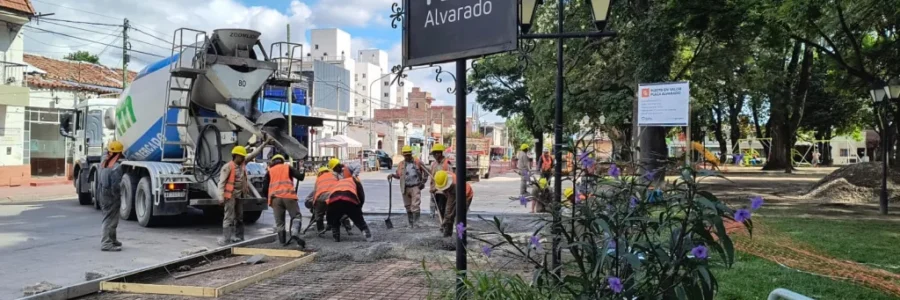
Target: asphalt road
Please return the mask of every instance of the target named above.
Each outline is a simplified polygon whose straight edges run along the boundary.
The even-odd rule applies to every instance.
[[[160,263],[178,258],[182,250],[197,247],[217,248],[216,239],[221,234],[221,223],[205,218],[196,211],[172,220],[169,224],[156,228],[144,228],[132,221],[120,221],[117,234],[124,245],[122,253],[100,252],[101,213],[90,206],[80,206],[75,198],[63,200],[0,205],[0,288],[0,299],[14,299],[22,296],[22,287],[44,281],[63,286],[84,281],[85,272],[90,271],[111,274]],[[476,195],[471,209],[472,214],[525,213],[528,209],[508,199],[518,193],[518,179],[513,177],[499,177],[472,184]],[[367,197],[364,211],[368,213],[386,213],[389,206],[387,172],[362,174]],[[256,224],[247,226],[246,239],[271,233],[274,222],[271,210],[267,210]],[[395,179],[392,196],[393,202],[392,212],[401,214],[394,217],[394,226],[406,226],[401,196]],[[299,185],[299,194],[304,197],[311,190],[314,180],[306,180]],[[422,211],[427,214],[430,198],[425,191],[422,200]],[[368,222],[380,222],[385,217],[381,214],[367,216]],[[308,218],[308,210],[301,208],[302,214]],[[315,237],[308,239],[315,244]]]

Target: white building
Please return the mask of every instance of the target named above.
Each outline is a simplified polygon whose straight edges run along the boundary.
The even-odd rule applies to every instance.
[[[0,157],[0,186],[4,186],[28,184],[31,178],[30,160],[24,153],[26,141],[25,130],[26,108],[29,104],[29,92],[24,83],[23,76],[26,70],[23,58],[24,36],[22,25],[27,24],[34,13],[33,7],[26,1],[24,6],[21,5],[23,1],[1,1],[0,6],[0,29],[8,34],[0,35],[0,51],[2,51],[2,61],[0,67],[0,74],[2,81],[0,85],[0,116]]]
[[[382,85],[377,78],[383,75],[380,67],[369,62],[360,61],[356,63],[356,67],[354,77],[354,83],[356,91],[353,95],[355,99],[354,102],[355,110],[351,112],[351,116],[358,117],[362,119],[370,119],[373,113],[372,98],[377,100],[382,91]]]
[[[386,74],[390,73],[390,67],[388,64],[388,56],[386,52],[382,50],[378,49],[365,49],[359,51],[358,56],[358,62],[366,62],[378,66],[381,74]]]

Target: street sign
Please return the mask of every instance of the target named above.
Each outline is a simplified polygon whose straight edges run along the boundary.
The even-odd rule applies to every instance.
[[[515,50],[517,46],[517,1],[509,0],[404,0],[405,15],[403,19],[403,66],[413,66],[433,64]]]
[[[664,83],[640,84],[638,90],[638,126],[649,127],[672,126],[689,126],[690,100],[689,82],[675,82],[673,83]]]

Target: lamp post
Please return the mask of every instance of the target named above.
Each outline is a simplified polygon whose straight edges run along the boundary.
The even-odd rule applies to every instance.
[[[880,106],[879,118],[882,129],[881,139],[882,155],[882,175],[880,197],[879,201],[881,214],[888,214],[888,194],[887,190],[888,168],[888,154],[890,145],[887,136],[894,124],[888,124],[886,112],[891,103],[900,99],[900,80],[896,79],[890,80],[885,86],[874,85],[870,91],[870,95],[875,103],[876,108]]]
[[[563,43],[565,39],[572,38],[609,37],[616,36],[615,32],[605,31],[610,10],[611,0],[586,0],[590,6],[593,23],[598,31],[588,32],[564,32],[564,21],[565,13],[564,6],[567,1],[557,0],[557,33],[528,34],[532,26],[538,5],[543,4],[543,0],[520,0],[519,15],[520,39],[555,39],[557,46],[557,58],[555,104],[554,139],[553,152],[557,162],[562,161],[562,155],[563,131],[562,126],[563,110],[562,106],[563,94],[563,73],[564,69],[563,50]],[[561,274],[560,261],[561,252],[560,247],[559,225],[561,221],[558,204],[556,207],[557,211],[553,215],[553,225],[552,230],[553,234],[552,247],[552,266],[558,276]],[[555,203],[561,203],[562,193],[562,164],[557,163],[554,167],[554,191],[553,195]]]

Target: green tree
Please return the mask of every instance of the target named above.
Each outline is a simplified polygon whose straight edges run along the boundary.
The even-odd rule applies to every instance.
[[[98,64],[99,62],[99,57],[96,55],[94,55],[87,51],[78,51],[67,54],[64,59],[76,61],[89,62],[89,63]]]

